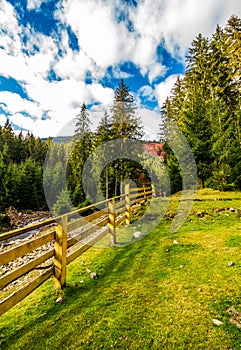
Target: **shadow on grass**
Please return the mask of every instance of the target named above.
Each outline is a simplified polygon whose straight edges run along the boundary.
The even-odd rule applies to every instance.
[[[100,277],[96,280],[88,278],[84,283],[80,284],[77,280],[82,278],[85,267],[77,260],[68,267],[73,276],[63,291],[65,303],[61,304],[56,304],[56,293],[52,288],[52,280],[47,282],[9,312],[9,318],[7,314],[2,316],[4,321],[5,326],[0,326],[0,343],[1,349],[43,349],[48,348],[53,349],[61,348],[63,343],[63,336],[68,342],[71,338],[72,327],[70,323],[75,319],[81,318],[80,327],[82,330],[87,329],[95,322],[100,322],[101,318],[101,308],[107,308],[111,311],[115,304],[121,300],[128,297],[124,290],[118,288],[119,283],[134,284],[136,279],[140,277],[143,272],[146,256],[149,252],[148,240],[142,238],[142,240],[126,247],[109,249],[103,252],[92,264],[98,273]],[[44,294],[36,304],[34,304],[34,296],[40,293]],[[94,317],[96,310],[98,310],[98,316]],[[88,319],[89,312],[92,316]],[[141,272],[137,272],[141,268]]]

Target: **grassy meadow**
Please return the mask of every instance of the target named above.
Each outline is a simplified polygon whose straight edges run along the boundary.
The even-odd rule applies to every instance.
[[[104,249],[93,247],[68,266],[67,275],[67,286],[63,291],[57,292],[53,290],[53,279],[49,280],[30,295],[0,318],[0,349],[33,349],[123,349],[127,350],[166,349],[241,349],[241,343],[241,313],[241,234],[240,203],[241,193],[233,192],[225,193],[209,190],[201,190],[186,222],[176,234],[170,235],[170,225],[178,204],[174,197],[169,204],[165,217],[150,234],[131,245],[116,248]],[[90,279],[87,269],[97,273],[99,279]],[[64,303],[55,303],[59,296],[63,297]],[[216,326],[214,319],[222,322]]]

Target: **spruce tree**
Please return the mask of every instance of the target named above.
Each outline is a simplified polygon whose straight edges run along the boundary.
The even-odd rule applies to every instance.
[[[90,128],[91,122],[89,118],[89,114],[86,106],[84,102],[81,107],[80,113],[76,117],[76,125],[74,141],[75,146],[73,150],[69,160],[69,164],[67,170],[68,175],[67,184],[68,189],[70,189],[71,195],[74,205],[78,205],[85,200],[85,194],[83,188],[83,181],[88,181],[88,179],[82,178],[82,174],[85,163],[89,156],[92,150],[93,146],[93,135]]]
[[[141,120],[136,112],[136,108],[134,98],[130,92],[129,87],[125,84],[123,78],[119,85],[115,90],[113,104],[111,109],[112,115],[111,138],[116,139],[122,139],[120,153],[122,158],[122,153],[126,139],[139,140],[143,136]],[[122,187],[122,183],[124,179],[129,177],[132,172],[133,174],[133,169],[132,163],[130,159],[120,159],[112,163],[114,168],[115,178],[114,194],[117,195],[121,192]],[[129,149],[130,153],[136,153],[141,152],[141,150],[133,149]]]
[[[114,95],[114,99],[113,104],[111,109],[112,115],[112,126],[111,130],[112,138],[127,138],[127,137],[136,139],[140,139],[143,135],[141,122],[140,117],[137,116],[136,112],[136,108],[134,98],[131,94],[128,86],[125,84],[123,78],[119,85],[115,90]]]

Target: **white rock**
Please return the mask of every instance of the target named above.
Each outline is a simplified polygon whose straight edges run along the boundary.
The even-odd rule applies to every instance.
[[[219,326],[223,324],[224,323],[217,319],[212,319],[212,321],[215,325]]]
[[[134,232],[133,236],[136,240],[137,239],[142,237],[142,233],[140,231],[135,231],[137,232]]]
[[[60,298],[57,298],[55,302],[58,303],[63,303],[64,302],[64,298],[62,297],[58,297]]]
[[[179,244],[179,243],[176,239],[175,241],[174,239],[173,244]]]
[[[91,272],[90,275],[91,278],[94,279],[98,279],[98,277],[96,273],[97,272]]]

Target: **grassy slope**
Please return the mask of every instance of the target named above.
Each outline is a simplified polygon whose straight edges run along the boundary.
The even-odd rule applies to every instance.
[[[232,306],[241,311],[240,283],[241,277],[241,223],[237,213],[231,213],[227,208],[240,208],[240,194],[236,193],[234,201],[206,201],[196,202],[191,214],[185,224],[175,236],[171,237],[169,231],[171,220],[165,219],[146,237],[132,245],[122,248],[104,250],[93,248],[69,266],[67,285],[63,292],[65,300],[64,304],[55,304],[56,293],[52,288],[52,279],[47,282],[19,304],[0,318],[0,349],[132,349],[239,349],[241,345],[240,330],[230,322],[227,308]],[[100,279],[94,280],[89,278],[86,267],[98,273]],[[216,327],[212,321],[213,317],[221,320],[224,324]],[[210,199],[214,196],[211,192],[201,194],[203,199]],[[175,202],[169,208],[169,213],[175,212]],[[202,218],[196,214],[203,211],[208,212]],[[174,245],[172,239],[177,239],[180,244]],[[234,261],[234,266],[228,266],[228,261]]]

